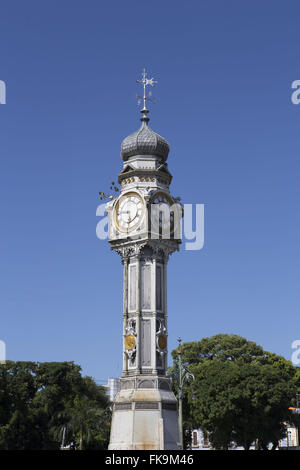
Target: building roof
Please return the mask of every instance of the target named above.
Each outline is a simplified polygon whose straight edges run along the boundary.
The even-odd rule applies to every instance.
[[[139,129],[135,132],[124,139],[121,145],[121,156],[125,162],[131,157],[139,155],[150,155],[160,157],[163,161],[167,160],[168,155],[170,148],[168,142],[161,136],[153,131],[148,125],[149,117],[148,119],[147,114],[148,110],[144,109],[146,110],[142,110],[143,115],[141,119],[142,123]]]

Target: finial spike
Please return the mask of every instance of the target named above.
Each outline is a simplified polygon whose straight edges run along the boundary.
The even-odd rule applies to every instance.
[[[140,120],[147,121],[150,119],[147,116],[148,112],[149,112],[146,106],[146,101],[148,100],[153,101],[151,98],[152,94],[150,91],[147,97],[146,92],[146,87],[149,86],[149,85],[153,87],[155,83],[157,83],[157,81],[155,81],[153,77],[151,78],[147,78],[147,72],[145,68],[144,67],[142,74],[142,79],[140,80],[136,80],[136,82],[142,84],[143,86],[143,97],[141,97],[137,96],[139,105],[142,100],[143,102],[143,108],[141,112],[143,116]]]

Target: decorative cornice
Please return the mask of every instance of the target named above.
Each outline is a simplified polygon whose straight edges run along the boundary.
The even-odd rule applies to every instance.
[[[138,240],[124,241],[123,242],[120,240],[111,242],[111,249],[117,252],[122,258],[122,262],[132,257],[138,257],[145,260],[162,259],[168,261],[169,256],[174,252],[179,250],[179,244],[182,243],[178,240],[152,239],[147,239],[149,240],[137,241]],[[149,248],[153,251],[150,253],[144,253],[145,248]]]

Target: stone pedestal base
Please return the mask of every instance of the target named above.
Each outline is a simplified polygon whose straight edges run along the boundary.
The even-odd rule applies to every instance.
[[[179,450],[178,443],[179,438],[178,431],[178,422],[177,401],[175,396],[171,390],[157,389],[147,389],[145,388],[141,390],[135,389],[122,389],[116,396],[113,407],[113,412],[109,450]]]

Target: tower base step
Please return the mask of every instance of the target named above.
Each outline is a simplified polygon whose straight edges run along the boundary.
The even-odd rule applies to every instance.
[[[179,438],[178,431],[178,422],[177,401],[173,392],[159,389],[153,390],[121,390],[117,395],[114,402],[110,441],[108,450],[179,450],[178,443]]]

